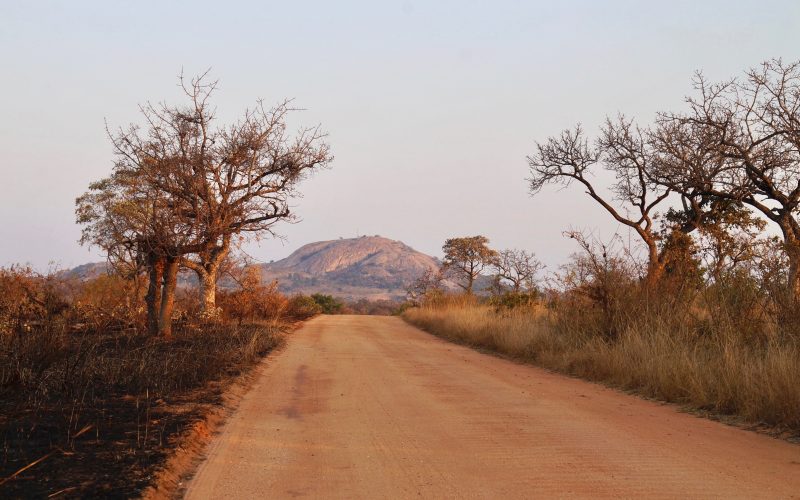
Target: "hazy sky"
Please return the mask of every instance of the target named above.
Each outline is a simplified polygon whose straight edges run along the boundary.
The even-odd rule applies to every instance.
[[[437,255],[445,237],[485,234],[496,248],[518,247],[533,250],[549,264],[561,263],[575,248],[560,232],[570,227],[595,230],[607,237],[618,228],[576,187],[562,191],[550,188],[533,198],[528,195],[526,157],[538,141],[580,121],[592,132],[606,115],[622,111],[647,123],[657,110],[679,108],[697,68],[715,80],[732,76],[768,58],[800,59],[800,1],[715,1],[377,2],[199,2],[22,2],[0,0],[0,265],[26,261],[43,269],[51,261],[67,267],[102,257],[78,245],[79,229],[74,223],[74,200],[92,181],[109,174],[112,157],[103,122],[120,126],[138,120],[137,104],[147,101],[181,102],[175,79],[181,69],[192,75],[210,68],[221,84],[215,100],[221,121],[231,120],[260,97],[271,103],[291,96],[304,111],[299,117],[304,124],[321,123],[329,132],[335,163],[303,186],[304,197],[293,203],[303,222],[280,228],[288,241],[265,240],[250,249],[253,256],[265,261],[280,258],[307,242],[369,233],[401,240],[420,250]]]

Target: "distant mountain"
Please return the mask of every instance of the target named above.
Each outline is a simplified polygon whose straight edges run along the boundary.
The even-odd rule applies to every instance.
[[[318,242],[305,245],[286,258],[272,263],[262,265],[264,280],[277,279],[281,290],[287,293],[325,293],[345,298],[398,299],[403,297],[405,287],[429,269],[438,269],[440,262],[435,258],[415,250],[402,242],[376,236],[362,237]]]
[[[278,280],[280,290],[285,293],[323,293],[350,299],[402,299],[405,295],[405,287],[429,269],[436,270],[441,265],[438,259],[417,251],[401,242],[377,236],[364,237],[316,242],[303,246],[284,259],[261,265],[263,281]],[[108,266],[105,262],[85,264],[64,272],[64,276],[83,281],[89,280],[107,272]],[[179,286],[194,286],[197,282],[193,272],[182,271],[179,280]],[[221,278],[219,282],[221,289],[235,286],[230,279]]]
[[[67,279],[73,279],[81,281],[81,282],[90,280],[107,273],[109,267],[106,262],[95,262],[91,263],[83,264],[71,269],[62,271],[58,274]]]

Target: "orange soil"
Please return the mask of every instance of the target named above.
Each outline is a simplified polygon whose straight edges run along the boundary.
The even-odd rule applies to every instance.
[[[210,449],[187,491],[188,498],[325,497],[351,498],[454,497],[489,498],[536,497],[761,497],[800,498],[800,446],[678,412],[675,407],[643,400],[607,388],[483,354],[441,340],[408,325],[398,318],[361,316],[325,316],[310,321],[290,337],[286,349],[266,359],[262,373]]]

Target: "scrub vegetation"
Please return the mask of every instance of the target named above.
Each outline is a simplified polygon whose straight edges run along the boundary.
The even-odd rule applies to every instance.
[[[564,233],[579,246],[569,263],[543,277],[540,263],[531,255],[515,251],[495,252],[484,237],[453,238],[444,243],[445,261],[440,273],[427,273],[409,288],[409,300],[418,307],[405,311],[406,320],[440,336],[537,363],[551,369],[633,390],[645,395],[797,434],[800,430],[800,262],[798,211],[800,203],[800,64],[771,60],[735,79],[713,84],[698,73],[686,112],[661,112],[650,126],[639,125],[622,115],[608,119],[593,139],[579,125],[538,143],[529,158],[529,187],[533,195],[551,185],[578,187],[626,231],[603,239],[587,231],[571,230]],[[449,294],[446,282],[454,282],[465,291],[463,297]],[[481,278],[487,284],[481,293],[473,293]],[[490,269],[481,277],[475,270]],[[613,179],[609,186],[600,179]]]

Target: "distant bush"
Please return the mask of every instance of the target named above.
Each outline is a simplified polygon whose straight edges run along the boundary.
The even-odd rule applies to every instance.
[[[537,291],[525,292],[515,292],[509,291],[498,295],[495,295],[489,298],[488,303],[498,309],[513,309],[521,307],[531,306],[537,302],[539,295]]]
[[[318,306],[323,314],[340,314],[344,308],[344,303],[332,296],[318,293],[316,293],[311,295],[311,297]]]
[[[133,327],[137,324],[143,324],[145,311],[142,305],[142,298],[144,291],[136,282],[124,279],[118,276],[104,274],[75,286],[74,300],[73,304],[85,327],[100,330],[116,329]]]
[[[69,304],[63,290],[63,286],[54,275],[42,275],[27,267],[12,267],[10,268],[0,268],[0,334],[7,334],[29,330],[37,324],[48,321],[52,321],[68,312]]]
[[[292,297],[288,300],[286,312],[286,317],[295,320],[305,320],[322,313],[322,309],[316,301],[310,296],[300,294]]]
[[[357,301],[347,302],[342,312],[349,314],[378,315],[393,315],[397,314],[401,311],[402,303],[396,301],[381,299],[377,300],[361,299]]]

